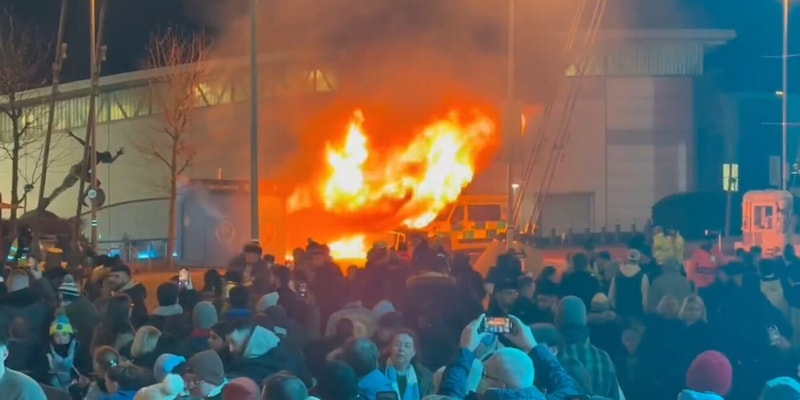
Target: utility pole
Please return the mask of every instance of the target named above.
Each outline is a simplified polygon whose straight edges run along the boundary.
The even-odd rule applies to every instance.
[[[516,136],[513,127],[517,125],[512,122],[514,105],[515,69],[515,0],[508,0],[508,23],[507,40],[508,44],[507,65],[507,99],[504,131],[506,144],[507,166],[507,173],[506,188],[507,192],[508,212],[506,232],[506,249],[509,250],[513,249],[515,204],[516,204],[513,176],[514,160],[514,144],[512,139]],[[519,115],[515,118],[521,118]]]
[[[84,155],[84,162],[88,161],[84,166],[84,172],[88,168],[91,172],[90,190],[88,194],[91,208],[91,233],[90,242],[93,250],[96,250],[98,237],[97,226],[97,208],[96,204],[97,188],[97,142],[96,138],[97,108],[96,102],[99,89],[99,80],[102,62],[105,57],[105,46],[100,45],[104,26],[105,12],[107,1],[101,0],[99,15],[97,11],[97,0],[90,0],[90,59],[91,87],[90,92]],[[85,181],[81,180],[79,189],[73,241],[77,244],[80,236],[80,221],[85,191]]]
[[[783,30],[782,51],[782,97],[781,154],[781,190],[787,190],[788,178],[788,157],[787,153],[788,139],[788,99],[789,95],[788,90],[788,45],[789,11],[789,0],[783,0],[783,21],[782,26]]]
[[[259,102],[258,61],[258,45],[257,36],[258,32],[257,28],[258,16],[258,0],[250,0],[250,87],[251,104],[250,127],[250,142],[251,160],[250,183],[251,239],[256,242],[260,240],[259,195],[259,124],[258,120]]]

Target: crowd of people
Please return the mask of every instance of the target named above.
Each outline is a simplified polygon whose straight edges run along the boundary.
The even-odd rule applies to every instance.
[[[587,244],[584,251],[569,254],[566,272],[547,266],[533,276],[513,253],[501,255],[485,278],[471,267],[469,257],[417,242],[410,258],[380,244],[371,250],[365,268],[350,267],[344,275],[325,246],[314,242],[294,252],[294,266],[279,265],[255,243],[247,244],[224,272],[208,269],[200,286],[182,273],[156,287],[157,308],[147,309],[147,290],[119,259],[99,255],[89,277],[76,279],[59,265],[32,265],[4,269],[0,298],[0,400],[80,399],[93,400],[197,399],[202,400],[437,400],[470,398],[484,400],[671,399],[800,400],[800,353],[793,347],[800,343],[800,262],[790,246],[780,259],[763,259],[758,248],[726,258],[710,239],[688,254],[678,232],[657,230],[651,238],[633,240],[621,261]]]

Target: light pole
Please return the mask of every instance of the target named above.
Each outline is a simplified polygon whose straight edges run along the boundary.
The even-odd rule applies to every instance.
[[[97,8],[96,0],[90,0],[90,6],[91,20],[90,18],[91,68],[92,90],[91,94],[92,98],[89,117],[90,141],[90,149],[91,187],[90,195],[91,219],[91,241],[92,249],[97,249],[98,234],[97,227],[97,202],[94,200],[97,195],[97,143],[96,126],[97,118],[96,101],[99,76],[99,53],[97,25]]]
[[[258,137],[259,131],[258,116],[259,100],[258,67],[257,17],[258,7],[258,0],[250,0],[250,74],[250,96],[251,94],[250,136],[251,164],[250,179],[251,239],[258,242],[260,238],[259,203],[259,176],[258,172],[259,166],[259,142]]]
[[[508,21],[507,40],[508,44],[507,65],[507,92],[506,119],[505,123],[508,124],[505,130],[506,138],[507,166],[507,175],[506,188],[507,192],[508,212],[506,232],[506,246],[507,250],[513,249],[514,233],[514,227],[515,203],[516,203],[514,186],[513,165],[514,146],[511,139],[515,136],[511,125],[514,97],[515,75],[515,0],[508,0]]]
[[[788,178],[788,159],[787,155],[788,137],[788,56],[788,36],[789,14],[789,0],[783,0],[783,21],[782,26],[783,30],[782,51],[782,115],[781,126],[782,130],[781,143],[781,160],[782,164],[781,175],[781,190],[787,190]]]

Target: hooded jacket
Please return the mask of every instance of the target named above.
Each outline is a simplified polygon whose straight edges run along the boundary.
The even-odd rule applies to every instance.
[[[658,277],[653,280],[648,292],[647,311],[654,312],[661,299],[667,296],[672,296],[680,303],[693,292],[691,284],[680,272],[680,264],[668,262],[662,265],[662,272]]]
[[[52,311],[43,298],[30,287],[8,293],[0,298],[0,329],[7,333],[11,323],[17,318],[22,318],[30,323],[31,342],[37,345],[41,345],[46,342],[47,327],[48,327],[52,318]]]
[[[232,357],[228,365],[228,371],[229,378],[246,377],[256,382],[261,382],[268,377],[281,371],[288,371],[303,380],[307,385],[311,385],[311,378],[302,361],[298,355],[293,353],[288,347],[282,344],[279,337],[267,329],[260,326],[255,326],[252,331],[243,350],[241,355]]]

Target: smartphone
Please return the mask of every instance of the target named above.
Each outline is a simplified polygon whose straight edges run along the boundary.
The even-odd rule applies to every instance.
[[[510,319],[506,317],[487,317],[484,323],[484,331],[490,333],[499,334],[503,334],[510,333],[512,328]]]
[[[179,271],[178,281],[178,285],[182,287],[186,287],[188,285],[189,277],[189,272],[187,268],[181,268]]]

